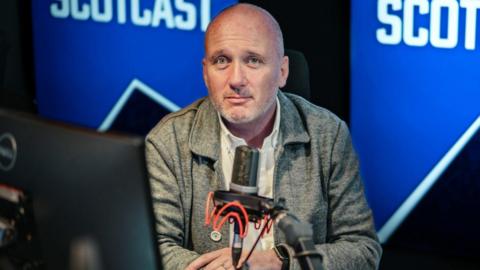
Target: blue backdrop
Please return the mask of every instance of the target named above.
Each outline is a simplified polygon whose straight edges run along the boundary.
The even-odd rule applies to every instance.
[[[222,9],[237,1],[231,0],[198,0],[194,1],[174,0],[42,0],[32,2],[36,90],[39,113],[47,117],[95,128],[108,129],[114,119],[133,91],[140,91],[170,111],[186,105],[207,93],[202,78],[201,60],[203,56],[203,43],[204,31],[210,19]],[[107,115],[112,118],[106,123]]]
[[[478,74],[480,63],[476,25],[476,11],[480,5],[475,1],[437,0],[384,0],[368,1],[352,0],[351,42],[351,123],[354,142],[359,154],[369,200],[374,212],[381,239],[385,241],[425,194],[478,129],[480,125],[480,80]]]
[[[477,22],[478,0],[384,0],[368,1],[352,0],[351,29],[351,125],[354,142],[359,153],[368,199],[374,212],[377,229],[383,242],[389,237],[435,183],[479,128],[480,102],[479,56]],[[104,130],[113,128],[137,132],[140,128],[126,125],[132,123],[150,127],[164,114],[184,106],[206,94],[201,69],[204,30],[211,18],[220,10],[237,1],[229,0],[42,0],[32,2],[36,87],[38,108],[41,115],[51,118]]]

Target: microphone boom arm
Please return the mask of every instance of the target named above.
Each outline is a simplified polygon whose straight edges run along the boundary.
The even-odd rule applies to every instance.
[[[280,230],[285,234],[287,244],[295,250],[295,256],[299,262],[302,270],[323,270],[322,261],[322,255],[316,250],[313,238],[313,232],[310,224],[301,222],[293,215],[287,212],[285,206],[285,200],[281,197],[278,202],[270,211]]]

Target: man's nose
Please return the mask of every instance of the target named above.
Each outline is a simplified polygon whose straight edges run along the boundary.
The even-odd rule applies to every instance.
[[[237,89],[241,89],[245,86],[246,82],[244,67],[242,67],[241,63],[236,63],[232,64],[232,69],[231,71],[229,83],[232,90]]]

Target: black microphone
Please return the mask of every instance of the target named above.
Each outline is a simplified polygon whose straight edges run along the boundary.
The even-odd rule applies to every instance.
[[[246,219],[245,216],[238,207],[229,207],[220,214],[225,215],[232,212],[238,213],[244,227],[248,226],[249,220],[254,222],[263,219],[266,213],[267,206],[273,205],[273,199],[258,196],[257,177],[258,169],[259,151],[248,146],[238,146],[235,150],[230,187],[229,191],[218,190],[214,192],[213,198],[217,206],[221,208],[229,203],[234,202],[240,203],[248,215]],[[243,240],[240,236],[240,224],[235,221],[234,228],[234,234],[232,246],[232,258],[235,269],[242,254],[243,244]]]
[[[235,150],[232,173],[229,192],[220,190],[214,192],[214,199],[216,204],[221,206],[233,201],[237,201],[242,204],[249,215],[250,221],[255,221],[263,218],[265,213],[265,206],[273,204],[273,199],[263,197],[258,195],[257,178],[258,169],[259,151],[248,146],[238,146]]]
[[[238,193],[242,193],[252,195],[257,195],[258,191],[257,182],[257,176],[258,166],[259,152],[255,149],[245,145],[246,146],[238,146],[235,150],[235,154],[233,164],[232,177],[231,179],[230,190]]]
[[[258,192],[257,181],[257,177],[259,153],[258,150],[245,146],[240,146],[235,149],[235,154],[233,164],[232,176],[230,186],[230,191],[242,194],[246,194],[256,196]],[[240,228],[238,223],[234,223],[234,234],[232,246],[232,259],[235,269],[241,257],[243,246],[243,240],[240,236]],[[248,220],[244,221],[245,226],[248,226]]]
[[[285,235],[287,244],[295,250],[295,255],[300,265],[302,270],[323,270],[322,262],[323,260],[322,255],[316,250],[313,238],[313,232],[311,224],[300,222],[294,215],[286,213],[281,209],[275,219],[280,229]],[[284,199],[280,199],[282,204],[284,203]],[[283,204],[280,208],[285,209]]]

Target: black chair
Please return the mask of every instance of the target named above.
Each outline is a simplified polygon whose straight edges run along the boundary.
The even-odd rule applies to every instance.
[[[310,100],[310,90],[309,69],[307,61],[305,57],[302,52],[295,50],[289,49],[285,49],[285,55],[289,57],[289,74],[286,85],[280,90],[291,93],[296,94],[303,97],[308,100]]]
[[[8,43],[6,36],[6,34],[1,30],[0,29],[0,91],[4,89],[1,89],[4,85],[4,76],[6,68],[6,65],[8,46],[9,48]]]

